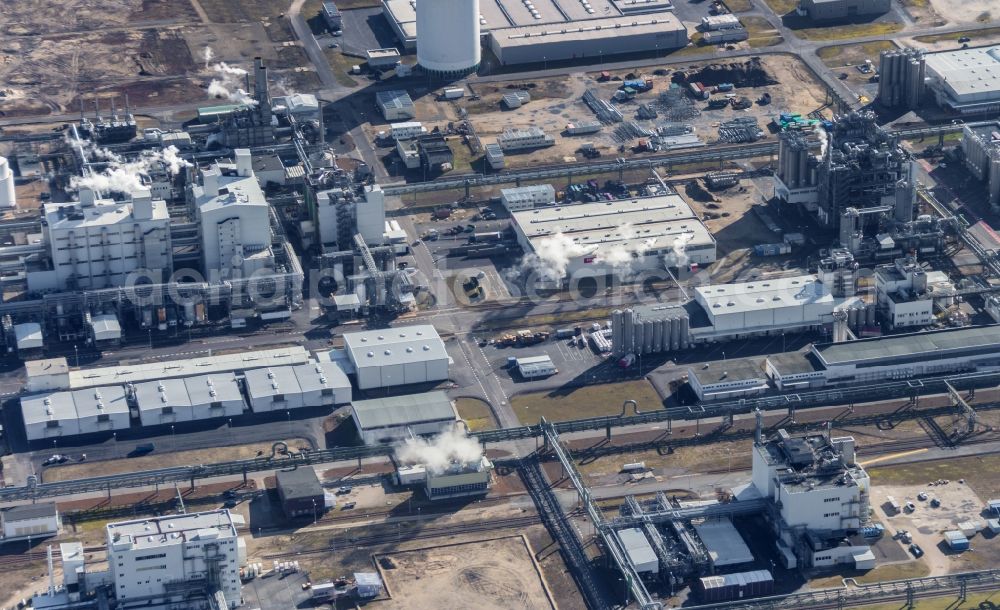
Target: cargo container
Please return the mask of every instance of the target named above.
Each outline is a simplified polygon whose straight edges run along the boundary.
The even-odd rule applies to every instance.
[[[602,128],[602,123],[595,121],[581,121],[574,123],[568,124],[566,128],[566,133],[569,135],[582,135],[600,132]]]
[[[726,92],[731,91],[735,88],[733,83],[721,83],[715,87],[717,92]]]
[[[956,551],[964,551],[970,548],[969,540],[962,531],[954,530],[946,531],[943,535],[946,543],[951,550]]]
[[[573,328],[563,328],[561,329],[557,329],[555,332],[556,339],[567,339],[571,337],[575,336],[575,332]]]
[[[462,98],[465,94],[465,90],[462,88],[455,87],[453,88],[447,88],[443,90],[442,94],[442,98],[446,100],[452,100]]]
[[[496,231],[494,232],[490,232],[474,233],[469,239],[470,243],[489,243],[502,241],[503,236],[501,232]]]
[[[754,246],[754,251],[757,256],[773,256],[786,254],[790,253],[791,249],[790,245],[786,243],[777,243],[773,244],[761,244]]]
[[[708,108],[712,109],[717,108],[722,108],[728,106],[730,102],[728,98],[722,97],[713,97],[708,102]]]
[[[696,581],[696,588],[702,600],[709,603],[720,602],[770,595],[774,590],[774,581],[770,572],[765,570],[753,571],[704,577],[700,578]]]

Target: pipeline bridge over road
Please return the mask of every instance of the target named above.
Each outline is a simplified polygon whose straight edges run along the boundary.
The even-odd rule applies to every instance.
[[[856,403],[905,398],[915,407],[921,395],[948,394],[952,391],[967,391],[1000,385],[1000,372],[994,373],[973,373],[790,394],[783,394],[731,401],[654,410],[626,416],[624,405],[620,415],[589,418],[548,424],[559,434],[604,430],[609,438],[613,429],[648,424],[666,424],[666,432],[670,433],[673,421],[695,421],[697,425],[703,419],[719,418],[731,425],[735,416],[749,414],[755,410],[768,411],[786,411],[793,420],[797,409],[821,406],[844,405],[851,407]],[[219,477],[241,476],[246,480],[249,474],[279,469],[390,456],[394,450],[390,445],[337,448],[210,464],[177,467],[48,483],[38,481],[37,477],[29,477],[28,485],[0,488],[0,502],[13,502],[104,491],[109,494],[116,489],[156,486],[178,482],[188,482]],[[508,441],[544,437],[542,424],[478,432],[471,434],[483,445]],[[955,408],[942,407],[941,413],[951,413]],[[863,423],[868,420],[863,416],[851,423]],[[980,410],[1000,407],[977,405]],[[872,418],[885,418],[881,415]]]

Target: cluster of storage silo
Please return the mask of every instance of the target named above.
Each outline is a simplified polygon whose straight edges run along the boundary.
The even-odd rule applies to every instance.
[[[813,161],[814,157],[822,152],[822,143],[820,138],[814,131],[788,130],[781,134],[779,145],[778,176],[787,188],[794,189],[811,187],[817,185],[817,163]]]
[[[925,84],[926,61],[922,51],[906,48],[897,50],[882,51],[880,56],[878,100],[881,105],[888,108],[900,107],[911,110],[918,107],[924,92]]]
[[[670,307],[660,310],[654,309],[643,312],[631,309],[615,310],[612,314],[612,350],[615,355],[657,353],[688,348],[690,343],[689,330],[689,319],[683,309],[678,307]]]

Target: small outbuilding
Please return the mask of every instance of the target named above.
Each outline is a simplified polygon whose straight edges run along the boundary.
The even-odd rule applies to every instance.
[[[61,519],[56,504],[52,502],[43,502],[39,503],[22,505],[7,508],[0,512],[0,522],[2,522],[3,540],[10,540],[45,537],[58,534],[61,527]]]
[[[293,470],[279,470],[276,474],[276,484],[283,511],[287,517],[317,516],[325,510],[325,499],[324,490],[314,469],[308,466],[297,468]]]

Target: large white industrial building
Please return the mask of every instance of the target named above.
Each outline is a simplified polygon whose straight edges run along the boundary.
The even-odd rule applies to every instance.
[[[385,242],[385,204],[383,190],[377,185],[366,186],[361,194],[348,189],[333,189],[317,192],[316,197],[316,219],[319,242],[324,245],[335,245],[339,243],[349,243],[355,234],[360,234],[367,245],[378,245]]]
[[[104,386],[71,391],[55,392],[22,397],[21,404],[27,440],[57,439],[61,437],[127,429],[131,422],[124,388],[120,386]]]
[[[433,72],[456,74],[478,65],[480,57],[480,41],[483,37],[503,64],[536,63],[548,60],[558,60],[680,48],[688,43],[687,28],[671,13],[673,6],[669,0],[602,0],[563,2],[552,0],[488,0],[424,0],[382,0],[382,12],[404,47],[418,50],[418,64]],[[417,36],[429,28],[431,36]]]
[[[813,275],[758,280],[750,282],[695,287],[695,301],[707,316],[708,326],[691,325],[692,340],[706,341],[786,331],[791,332],[809,329],[833,322],[833,311],[857,306],[863,307],[863,302],[857,297],[834,297],[828,286]]]
[[[244,412],[245,406],[236,377],[231,373],[221,374],[201,375],[179,379],[167,379],[134,384],[135,399],[139,409],[142,426],[150,426],[225,417],[232,417],[240,415]]]
[[[926,67],[927,83],[941,107],[960,113],[981,113],[1000,108],[1000,45],[989,47],[982,47],[926,54]]]
[[[857,384],[963,372],[1000,370],[1000,325],[991,325],[930,331],[870,338],[840,343],[827,343],[813,344],[808,351],[770,355],[766,362],[767,371],[777,388],[785,390],[823,387],[829,384]]]
[[[557,283],[574,277],[607,275],[616,272],[653,270],[688,264],[706,265],[716,261],[716,243],[713,236],[686,202],[677,194],[652,197],[556,206],[524,210],[512,213],[513,226],[520,244],[526,254],[534,254],[544,261],[555,252],[569,260],[563,277],[544,277],[539,281]]]
[[[271,240],[269,207],[253,170],[250,150],[237,148],[235,164],[215,164],[201,171],[201,184],[192,185],[191,189],[201,227],[203,265],[209,280],[228,279],[234,277],[248,277],[258,270],[265,270],[274,268],[274,256],[271,250]]]
[[[437,391],[428,393],[405,395],[368,400],[352,401],[351,410],[352,417],[361,439],[368,445],[404,440],[413,436],[428,436],[438,434],[454,426],[460,420],[453,402],[444,392]]]
[[[130,202],[118,202],[108,199],[97,199],[95,193],[88,189],[80,189],[80,202],[50,203],[44,206],[44,233],[52,263],[52,269],[32,269],[28,276],[29,289],[33,291],[96,289],[125,285],[129,274],[138,270],[148,270],[156,280],[163,280],[162,273],[172,267],[172,254],[170,236],[170,219],[165,200],[153,200],[148,190],[133,194]]]
[[[734,491],[738,498],[764,497],[774,502],[776,513],[772,518],[772,525],[778,537],[778,550],[786,568],[832,566],[845,564],[856,569],[874,568],[875,558],[869,545],[857,536],[856,531],[869,520],[871,482],[863,467],[855,461],[855,442],[853,437],[832,437],[828,434],[816,434],[799,438],[790,437],[783,429],[773,437],[755,442],[753,450],[752,483]]]
[[[242,604],[240,567],[245,561],[246,549],[244,541],[238,536],[236,525],[228,509],[207,512],[180,514],[141,520],[111,523],[106,526],[106,540],[109,566],[112,573],[115,597],[120,604],[154,598],[181,604],[191,593],[221,591],[230,609]]]
[[[376,388],[441,381],[448,379],[450,360],[444,344],[433,325],[415,325],[349,333],[344,334],[344,351],[337,350],[327,353],[328,357],[342,363],[348,372],[355,374],[358,388],[362,390]]]
[[[247,395],[250,401],[251,409],[256,413],[329,405],[345,404],[352,400],[352,392],[351,383],[339,365],[332,362],[320,362],[293,366],[274,367],[249,371],[245,373]]]

